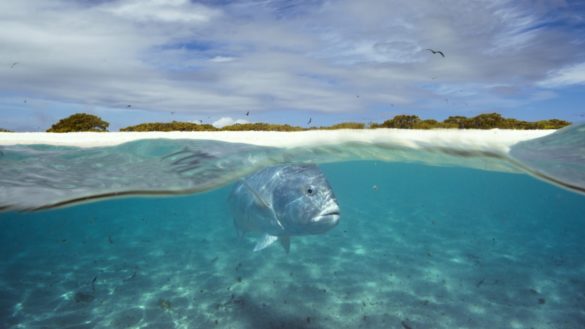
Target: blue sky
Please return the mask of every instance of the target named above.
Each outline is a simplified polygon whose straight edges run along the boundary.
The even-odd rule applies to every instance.
[[[110,123],[110,130],[143,122],[174,120],[226,124],[238,120],[286,123],[305,126],[309,118],[317,125],[327,125],[344,121],[379,122],[398,114],[416,114],[423,118],[443,119],[451,115],[471,116],[491,112],[527,120],[559,118],[575,122],[585,120],[585,5],[584,1],[552,0],[416,0],[404,1],[382,0],[253,0],[249,1],[127,0],[108,1],[38,0],[10,0],[0,2],[0,127],[20,131],[44,130],[63,117],[79,112],[97,114]],[[444,51],[445,57],[429,52],[427,48]]]

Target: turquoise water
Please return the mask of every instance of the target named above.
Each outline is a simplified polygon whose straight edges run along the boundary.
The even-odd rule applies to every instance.
[[[200,194],[176,197],[114,199],[35,213],[0,212],[0,328],[412,328],[583,328],[585,323],[585,197],[535,179],[527,175],[415,164],[363,161],[320,164],[336,194],[341,208],[341,223],[325,235],[293,237],[290,255],[276,245],[253,254],[254,237],[238,240],[225,204],[231,185]]]

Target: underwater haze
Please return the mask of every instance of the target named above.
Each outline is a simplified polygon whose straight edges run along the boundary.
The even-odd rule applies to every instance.
[[[340,223],[327,234],[293,237],[289,255],[277,245],[253,253],[256,237],[248,235],[239,241],[226,203],[233,183],[196,195],[110,199],[40,212],[0,212],[0,328],[231,328],[235,329],[317,328],[499,328],[576,329],[585,327],[585,196],[522,174],[490,171],[453,166],[442,167],[413,163],[368,160],[325,163],[319,165],[335,193],[341,209]],[[11,157],[10,150],[5,148],[5,157]]]

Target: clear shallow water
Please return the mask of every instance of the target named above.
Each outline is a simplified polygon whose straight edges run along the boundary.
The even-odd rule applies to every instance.
[[[320,165],[338,197],[342,213],[341,224],[325,235],[293,238],[289,256],[277,245],[253,254],[254,239],[238,240],[227,211],[226,200],[230,186],[197,195],[167,198],[136,198],[104,201],[56,210],[33,213],[0,213],[0,324],[7,328],[416,328],[582,328],[585,320],[585,197],[545,183],[528,176],[457,168],[444,168],[412,164],[363,161]]]

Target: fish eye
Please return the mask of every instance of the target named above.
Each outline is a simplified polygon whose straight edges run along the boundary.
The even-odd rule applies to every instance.
[[[313,188],[312,187],[308,187],[310,188],[307,188],[306,193],[307,191],[307,194],[311,195],[315,192]]]

